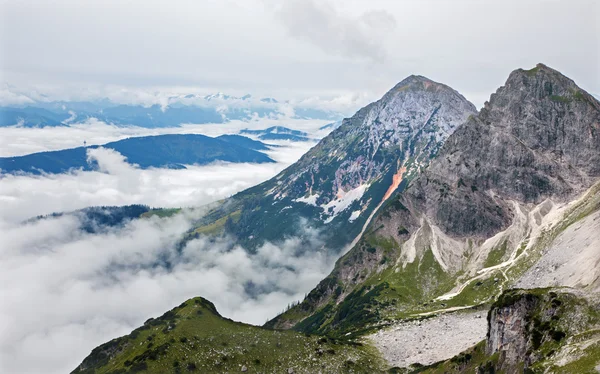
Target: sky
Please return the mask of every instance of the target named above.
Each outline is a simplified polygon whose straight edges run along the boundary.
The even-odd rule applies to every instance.
[[[342,0],[208,0],[138,1],[98,0],[17,1],[1,0],[0,50],[1,80],[6,87],[74,97],[79,92],[91,90],[109,96],[119,90],[196,90],[237,94],[249,93],[292,99],[311,97],[344,97],[349,114],[370,100],[375,100],[409,74],[420,74],[455,88],[479,107],[504,82],[511,71],[517,68],[531,68],[540,61],[559,70],[590,92],[600,94],[600,2],[593,0],[512,0],[492,1],[470,0]]]
[[[238,0],[123,1],[119,0],[0,0],[0,105],[27,103],[27,98],[76,100],[106,97],[125,103],[158,103],[173,93],[215,93],[276,97],[330,107],[347,115],[379,97],[409,74],[420,74],[453,87],[480,108],[515,68],[530,68],[541,62],[561,71],[590,93],[600,94],[600,3],[596,0],[451,0]],[[280,312],[288,303],[299,300],[329,273],[335,260],[323,254],[299,255],[297,238],[266,244],[251,255],[227,238],[209,243],[201,237],[188,243],[181,257],[175,255],[174,245],[202,210],[187,211],[175,218],[140,220],[96,234],[80,232],[78,217],[66,216],[25,223],[28,218],[57,211],[69,211],[93,205],[144,204],[163,207],[202,206],[270,178],[299,158],[314,142],[276,148],[268,153],[277,164],[216,164],[179,170],[157,169],[139,170],[114,151],[99,149],[88,155],[98,161],[100,171],[34,176],[28,175],[4,176],[0,184],[0,373],[68,373],[97,345],[124,334],[191,297],[205,296],[227,317],[259,325]],[[152,129],[113,126],[93,119],[69,127],[34,129],[14,127],[0,129],[0,157],[78,146],[85,140],[91,145],[136,136],[172,133],[232,134],[245,127],[262,128],[278,124],[316,134],[321,122],[283,119]],[[175,262],[170,270],[150,266],[166,256]],[[309,229],[303,234],[320,247],[320,233]],[[251,296],[243,286],[251,282],[264,292]]]

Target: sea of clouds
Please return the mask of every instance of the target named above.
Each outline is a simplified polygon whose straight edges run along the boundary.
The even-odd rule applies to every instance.
[[[237,164],[219,163],[206,166],[192,166],[184,170],[152,169],[142,170],[130,164],[116,151],[101,148],[89,151],[89,157],[97,160],[101,170],[90,172],[77,171],[59,175],[8,175],[0,178],[0,291],[0,373],[63,373],[72,371],[94,347],[111,339],[128,333],[149,318],[158,316],[190,297],[202,296],[214,302],[221,314],[232,319],[260,325],[280,312],[290,303],[302,299],[331,269],[335,260],[323,253],[302,254],[300,238],[290,238],[280,243],[266,243],[252,255],[228,238],[213,241],[203,237],[189,241],[180,252],[175,246],[203,209],[187,210],[171,218],[154,217],[135,221],[94,234],[81,231],[78,215],[70,215],[24,222],[34,216],[98,205],[145,204],[156,207],[197,207],[224,198],[273,176],[295,161],[314,143],[283,143],[268,154],[278,163],[272,164]],[[0,146],[3,156],[79,145],[83,138],[97,144],[134,135],[146,135],[150,129],[116,128],[97,123],[79,127],[52,129],[1,129]],[[306,228],[300,235],[304,244],[309,240],[314,248],[322,248],[318,232]],[[208,127],[201,130],[210,135],[233,131]],[[299,123],[290,127],[306,130],[319,126]],[[187,131],[177,128],[163,131]],[[166,260],[171,266],[161,266]]]

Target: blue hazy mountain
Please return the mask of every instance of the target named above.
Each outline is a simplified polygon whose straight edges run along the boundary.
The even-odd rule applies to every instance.
[[[303,119],[327,119],[336,120],[342,117],[339,113],[309,108],[296,108],[288,102],[281,102],[273,98],[253,99],[251,95],[237,97],[219,93],[211,95],[202,96],[193,94],[169,97],[167,106],[154,105],[150,106],[117,104],[107,99],[92,101],[65,101],[37,102],[21,107],[0,107],[0,127],[18,125],[26,127],[60,126],[83,122],[89,118],[93,118],[119,126],[131,125],[149,128],[170,127],[188,123],[198,124],[213,123],[221,123],[233,120],[246,120],[257,117],[266,118],[283,115],[282,110],[282,105],[286,107],[292,106],[295,113],[294,118]]]
[[[62,126],[64,121],[71,117],[68,112],[59,113],[42,108],[33,107],[15,108],[8,108],[0,107],[0,127],[12,126],[17,124],[29,127]]]
[[[115,150],[127,158],[129,163],[138,165],[142,168],[158,167],[169,168],[185,168],[185,165],[203,165],[216,161],[260,163],[275,162],[265,154],[241,145],[244,140],[222,139],[193,134],[169,134],[164,135],[130,138],[105,144],[101,147]],[[24,172],[36,174],[47,173],[63,173],[72,169],[97,170],[98,166],[95,162],[88,162],[87,151],[101,146],[90,146],[62,150],[36,153],[24,156],[0,158],[0,168],[2,173],[9,173]]]
[[[240,131],[240,134],[244,134],[257,136],[259,139],[269,141],[281,140],[298,141],[306,141],[310,140],[308,137],[308,133],[297,130],[290,129],[286,127],[280,126],[274,126],[265,129],[255,130],[245,129]]]
[[[260,141],[254,140],[244,136],[238,135],[222,135],[215,138],[217,139],[250,149],[257,151],[262,151],[269,150],[271,146],[264,143]]]

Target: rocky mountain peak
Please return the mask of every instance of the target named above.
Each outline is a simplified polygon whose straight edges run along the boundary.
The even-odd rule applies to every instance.
[[[509,224],[511,215],[509,206],[489,196],[500,196],[504,199],[528,203],[538,203],[549,197],[560,199],[566,198],[589,187],[595,178],[600,175],[600,104],[563,74],[544,65],[539,65],[532,70],[513,70],[505,84],[494,93],[479,114],[470,118],[445,144],[436,160],[415,189],[421,198],[427,196],[430,213],[448,233],[461,236],[474,234],[488,236]]]
[[[580,103],[586,105],[590,105],[596,110],[600,110],[600,104],[594,97],[578,87],[575,82],[558,71],[540,63],[530,70],[518,69],[510,74],[504,86],[500,87],[485,104],[482,114],[484,116],[490,116],[492,120],[508,111],[521,110],[527,106],[540,105],[545,102],[550,104],[554,103],[557,107]]]
[[[340,127],[323,139],[297,162],[272,179],[232,197],[231,209],[242,211],[239,220],[229,225],[229,232],[239,238],[249,238],[244,244],[250,246],[254,245],[253,238],[275,241],[287,235],[296,234],[299,223],[318,228],[326,225],[331,233],[336,228],[344,228],[334,237],[326,239],[327,248],[337,250],[357,237],[373,212],[394,193],[404,188],[411,176],[426,166],[450,134],[471,115],[476,114],[476,108],[460,94],[448,87],[421,76],[410,76],[398,84],[377,101],[363,108],[350,118],[344,119]],[[226,210],[212,217],[218,219],[234,211]]]
[[[443,84],[434,81],[426,77],[419,75],[410,75],[398,83],[390,92],[400,92],[411,89],[416,90],[428,90],[432,91],[445,90],[454,91],[449,87]]]
[[[326,204],[339,195],[379,179],[383,173],[398,167],[398,158],[402,162],[411,158],[424,164],[432,157],[450,134],[471,115],[476,113],[475,106],[453,89],[424,77],[412,75],[400,82],[379,100],[363,108],[352,117],[344,120],[341,126],[301,159],[298,164],[306,173],[318,172],[326,164],[336,163],[336,173],[332,184],[324,184],[325,190],[311,183],[305,187],[303,194],[312,195],[318,194],[322,202]]]

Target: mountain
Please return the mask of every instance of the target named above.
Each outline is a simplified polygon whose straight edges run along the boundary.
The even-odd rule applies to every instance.
[[[418,76],[411,76],[398,84],[378,101],[362,109],[322,140],[297,162],[270,180],[237,194],[212,211],[199,223],[197,232],[204,232],[203,227],[216,225],[236,237],[247,248],[252,249],[266,241],[278,242],[287,237],[302,235],[300,228],[311,227],[321,231],[326,248],[335,253],[359,235],[363,226],[377,206],[406,184],[399,183],[403,174],[406,178],[427,165],[444,141],[468,116],[476,113],[474,106],[458,93],[446,86]],[[279,134],[301,136],[301,132],[279,127],[273,127],[265,130],[243,130],[244,134],[258,135],[265,131]]]
[[[600,270],[591,265],[581,274],[574,270],[600,261],[597,217],[600,206],[600,103],[559,72],[539,63],[533,70],[515,70],[476,116],[472,116],[449,137],[430,166],[411,182],[407,189],[389,202],[375,217],[358,243],[336,263],[335,269],[298,306],[269,322],[268,326],[341,336],[362,335],[398,320],[468,308],[492,302],[502,291],[517,286],[530,288],[556,286],[570,286],[594,292],[600,290]],[[546,277],[540,275],[541,268],[551,273]]]
[[[325,125],[319,128],[319,130],[327,130],[329,129],[334,130],[341,126],[342,122],[343,121],[337,121]]]
[[[90,161],[88,157],[88,150],[101,147],[115,150],[125,157],[130,164],[136,164],[143,168],[157,167],[180,168],[193,164],[202,165],[217,161],[262,163],[275,162],[264,154],[252,149],[260,146],[261,142],[255,142],[250,139],[245,140],[238,137],[211,138],[203,135],[187,134],[170,134],[164,135],[130,138],[97,146],[81,147],[63,150],[43,152],[22,156],[0,158],[0,169],[2,173],[11,173],[24,172],[36,174],[47,173],[57,174],[67,172],[72,169],[91,170],[96,170],[98,166],[96,161]]]
[[[137,126],[149,128],[172,127],[188,124],[222,123],[232,120],[248,120],[256,117],[265,118],[279,118],[293,109],[294,113],[290,118],[303,119],[320,119],[335,120],[341,118],[340,113],[309,107],[301,107],[286,101],[282,102],[272,98],[254,99],[249,95],[238,97],[218,93],[209,95],[200,95],[192,94],[171,96],[160,100],[161,104],[146,105],[124,104],[114,103],[107,99],[91,101],[36,101],[28,106],[18,107],[0,107],[0,127],[17,125],[27,127],[64,126],[84,122],[92,117],[114,125],[127,126]]]
[[[151,318],[130,334],[113,340],[94,349],[91,353],[72,373],[135,373],[139,372],[172,373],[195,372],[203,373],[232,372],[300,373],[335,372],[370,373],[380,371],[383,363],[372,350],[358,343],[310,336],[288,331],[274,331],[233,321],[222,317],[212,303],[202,298],[196,298],[187,301],[157,318]]]
[[[154,213],[148,206],[136,204],[125,206],[99,206],[89,207],[75,211],[66,213],[54,213],[47,215],[39,216],[28,220],[28,222],[50,218],[54,218],[68,215],[78,217],[80,224],[80,230],[90,233],[95,233],[104,232],[108,229],[114,227],[120,227],[132,220]]]
[[[65,121],[71,116],[66,112],[60,113],[56,113],[52,111],[42,108],[29,107],[19,108],[0,107],[0,127],[19,125],[31,127],[59,126],[63,126]]]
[[[269,141],[285,140],[294,141],[309,141],[308,133],[296,130],[290,129],[286,127],[280,126],[274,126],[266,129],[260,130],[254,130],[244,129],[240,131],[240,134],[244,134],[251,135],[258,137],[258,139]]]
[[[300,303],[264,325],[273,334],[303,332],[306,338],[360,344],[363,350],[377,349],[387,363],[364,366],[352,364],[326,368],[324,372],[454,373],[593,373],[600,365],[600,166],[600,103],[559,72],[541,64],[530,70],[516,69],[477,114],[456,108],[471,106],[453,90],[420,77],[408,77],[380,100],[359,111],[278,177],[237,195],[209,214],[213,219],[226,217],[229,232],[252,227],[237,238],[243,243],[248,234],[266,237],[289,234],[290,218],[297,217],[338,237],[358,227],[347,221],[336,221],[345,210],[300,210],[340,200],[335,191],[343,190],[345,195],[372,177],[381,179],[387,164],[392,175],[383,194],[352,200],[370,206],[373,215],[348,252],[338,260],[333,271]],[[128,346],[110,342],[94,350],[79,369],[107,371],[134,357],[175,357],[181,349],[162,345],[158,353],[131,352],[144,345],[130,339]],[[314,372],[310,359],[291,370]],[[449,125],[460,112],[465,120],[456,128]],[[302,204],[278,211],[278,202]],[[270,354],[275,359],[296,351],[292,349]],[[215,341],[198,345],[200,350],[210,349]],[[162,367],[148,366],[150,372],[164,371]],[[247,370],[263,370],[240,363]],[[212,326],[203,321],[202,330]],[[345,168],[347,160],[355,168]]]

